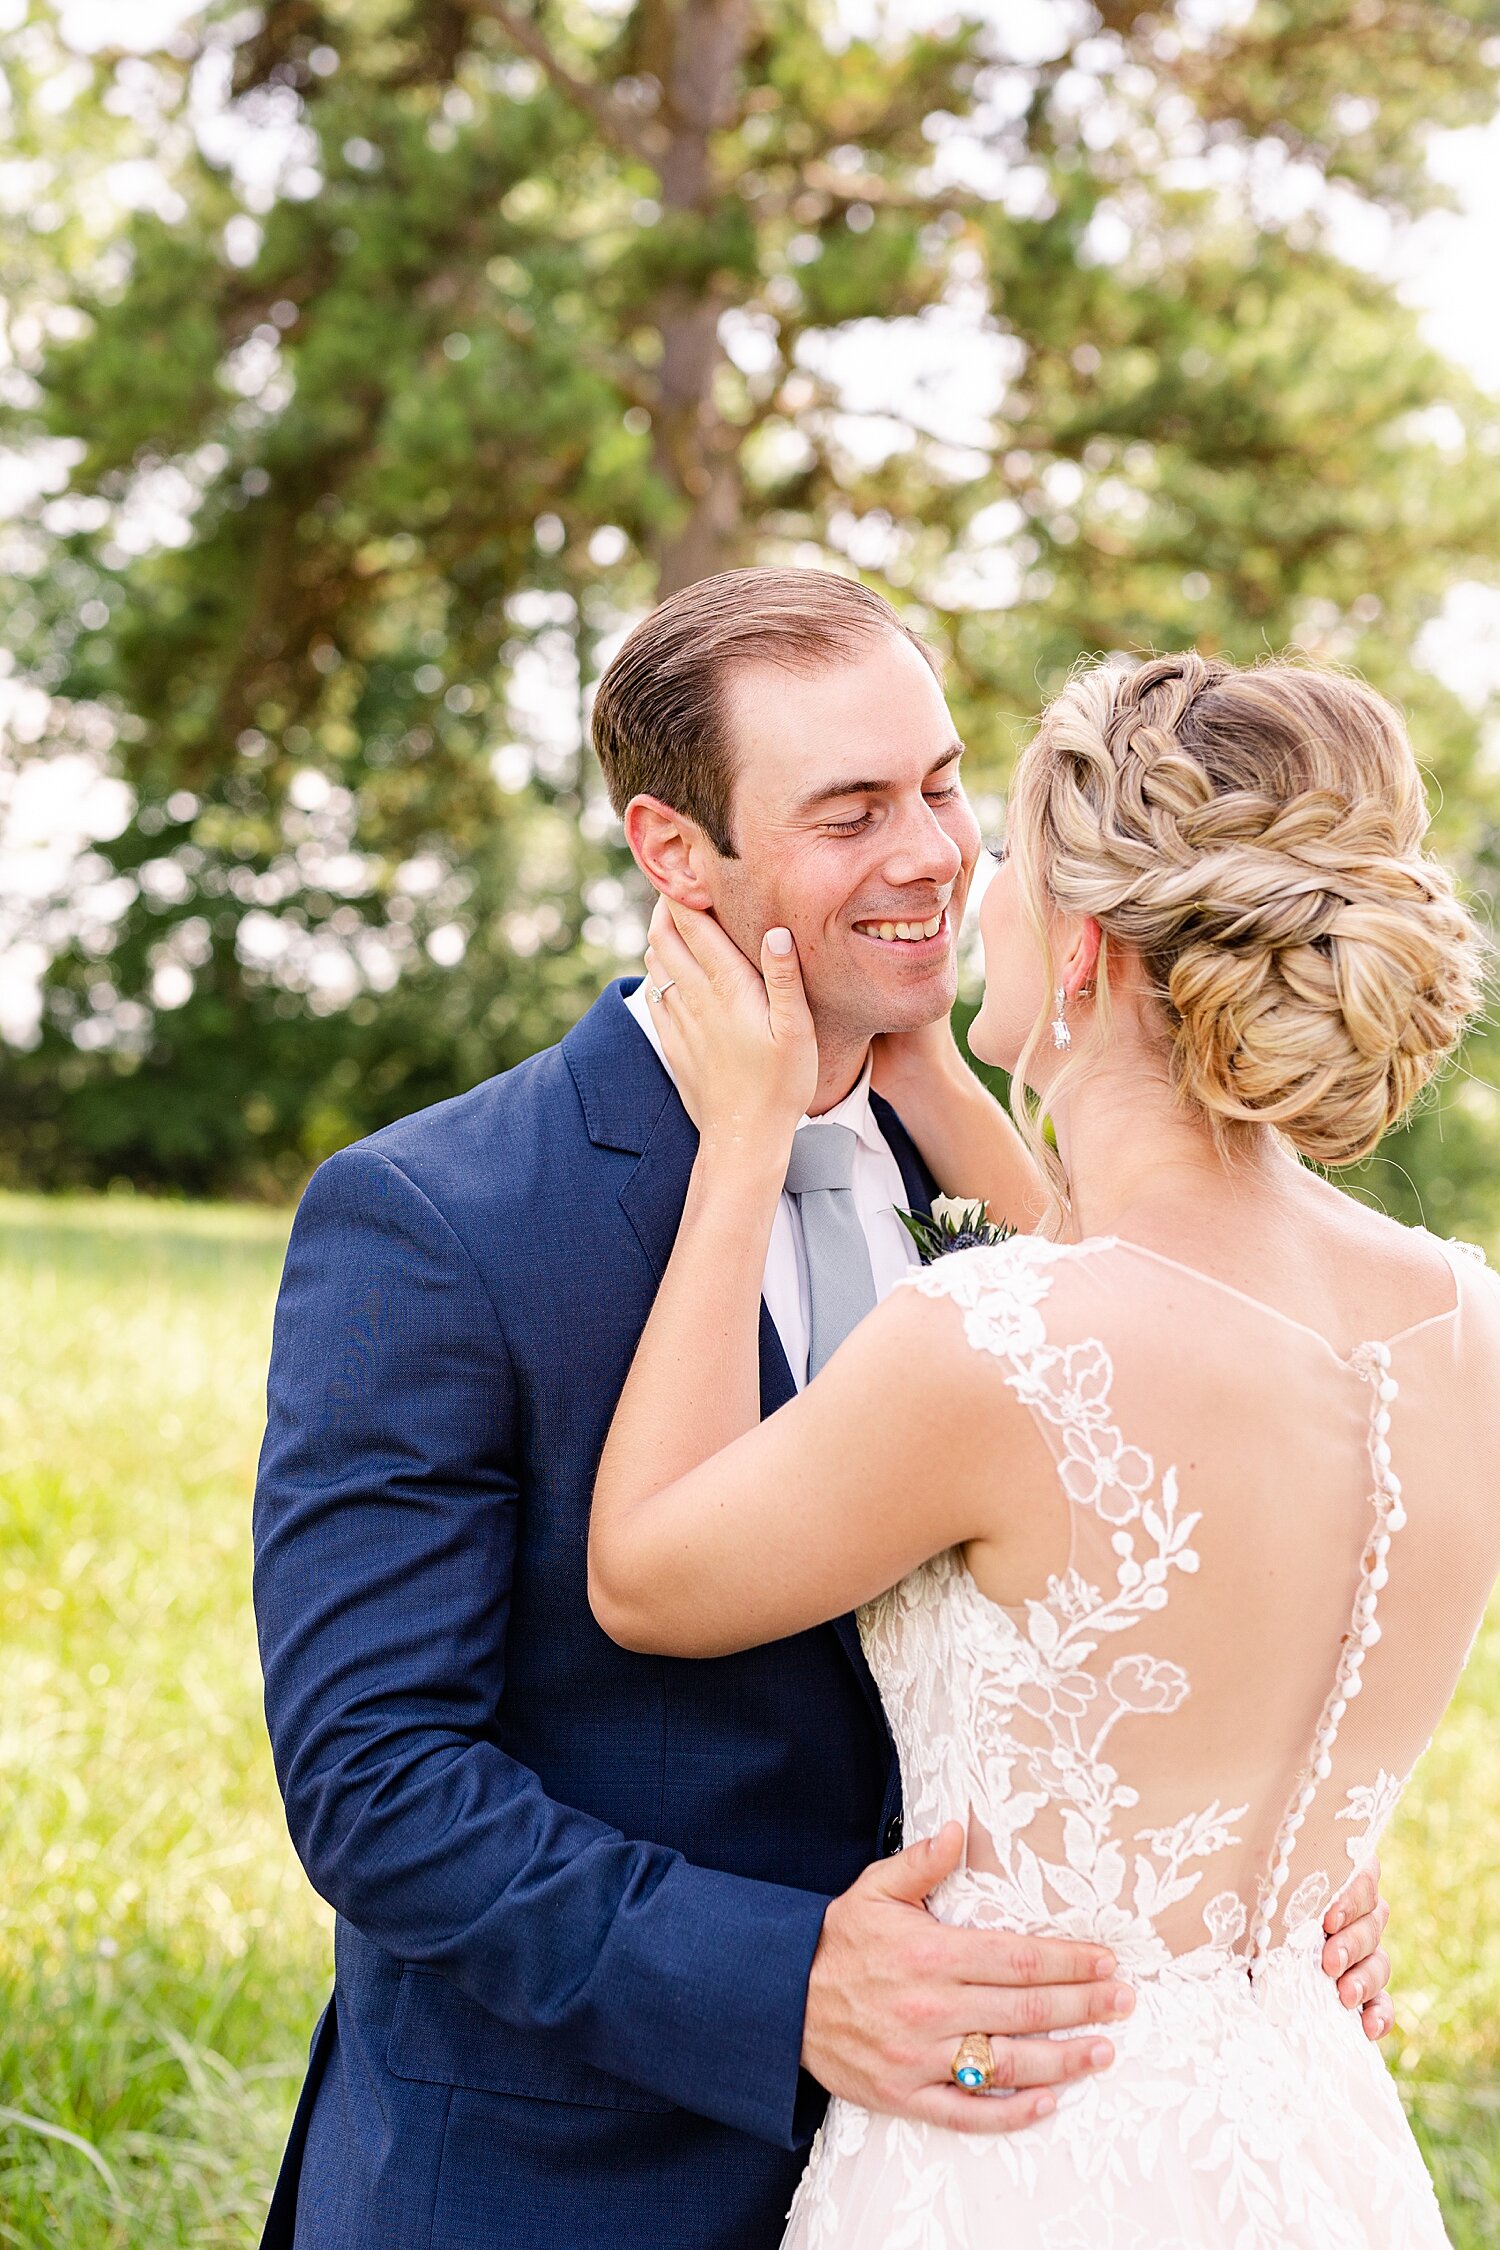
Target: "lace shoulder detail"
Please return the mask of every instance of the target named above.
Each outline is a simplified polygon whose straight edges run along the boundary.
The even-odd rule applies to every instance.
[[[1467,1260],[1472,1261],[1487,1269],[1489,1263],[1486,1251],[1481,1245],[1463,1238],[1447,1238],[1448,1246]]]
[[[932,1300],[947,1298],[963,1312],[966,1338],[972,1347],[1009,1360],[1023,1360],[1046,1346],[1046,1334],[1042,1311],[1057,1265],[1076,1257],[1083,1246],[1057,1244],[1035,1236],[1016,1236],[1002,1243],[949,1253],[903,1276],[896,1286],[908,1288]]]

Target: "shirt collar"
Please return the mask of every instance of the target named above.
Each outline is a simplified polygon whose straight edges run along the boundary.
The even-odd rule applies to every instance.
[[[858,1082],[840,1102],[815,1120],[805,1116],[798,1121],[798,1130],[810,1123],[833,1123],[854,1131],[863,1146],[878,1153],[885,1151],[886,1144],[873,1115],[870,1099],[872,1056],[868,1058]],[[646,994],[646,981],[644,977],[625,999],[625,1007],[638,1024],[669,1077],[675,1079],[663,1048]]]

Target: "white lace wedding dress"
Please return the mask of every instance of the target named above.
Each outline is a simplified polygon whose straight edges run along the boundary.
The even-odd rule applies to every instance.
[[[1460,1246],[1434,1246],[1433,1313],[1398,1335],[1341,1353],[1309,1327],[1174,1262],[1112,1238],[1062,1248],[1029,1239],[941,1259],[909,1284],[958,1308],[968,1345],[995,1358],[1012,1443],[995,1476],[1053,1496],[1059,1566],[1035,1599],[1004,1609],[984,1596],[956,1551],[935,1558],[865,1610],[860,1627],[901,1756],[908,1836],[929,1835],[955,1817],[968,1827],[966,1864],[931,1901],[942,1921],[1107,1942],[1138,1993],[1110,2070],[1062,2091],[1056,2115],[1014,2137],[975,2138],[832,2104],[792,2209],[785,2250],[1436,2250],[1446,2239],[1433,2192],[1381,2058],[1320,1967],[1321,1918],[1333,1894],[1371,1850],[1452,1691],[1500,1560],[1500,1282]]]

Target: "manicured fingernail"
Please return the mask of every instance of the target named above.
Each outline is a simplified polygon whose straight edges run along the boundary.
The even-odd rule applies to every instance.
[[[789,930],[779,927],[768,930],[766,940],[769,951],[780,958],[789,955],[792,949],[792,938]]]
[[[1107,2044],[1099,2041],[1090,2048],[1089,2059],[1091,2067],[1102,2069],[1113,2060],[1113,2049]]]
[[[1133,1994],[1129,1987],[1122,1986],[1115,1994],[1111,2003],[1113,2012],[1122,2016],[1130,2012],[1133,2005]]]
[[[1346,1917],[1345,1911],[1341,1908],[1334,1908],[1328,1917],[1325,1927],[1331,1935],[1345,1927]]]
[[[1052,2114],[1055,2108],[1055,2103],[1052,2097],[1044,2094],[1038,2098],[1035,2114],[1038,2118],[1043,2118]]]
[[[1334,1974],[1341,1974],[1348,1965],[1348,1947],[1341,1944],[1334,1948]]]
[[[1112,1954],[1106,1952],[1098,1955],[1094,1965],[1094,1975],[1099,1978],[1107,1978],[1113,1974],[1116,1966],[1115,1959]]]

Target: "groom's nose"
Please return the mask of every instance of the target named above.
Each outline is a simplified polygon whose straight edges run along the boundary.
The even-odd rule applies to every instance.
[[[918,807],[905,808],[899,817],[887,823],[881,873],[894,889],[922,884],[946,887],[956,881],[963,864],[961,849],[924,799]]]

